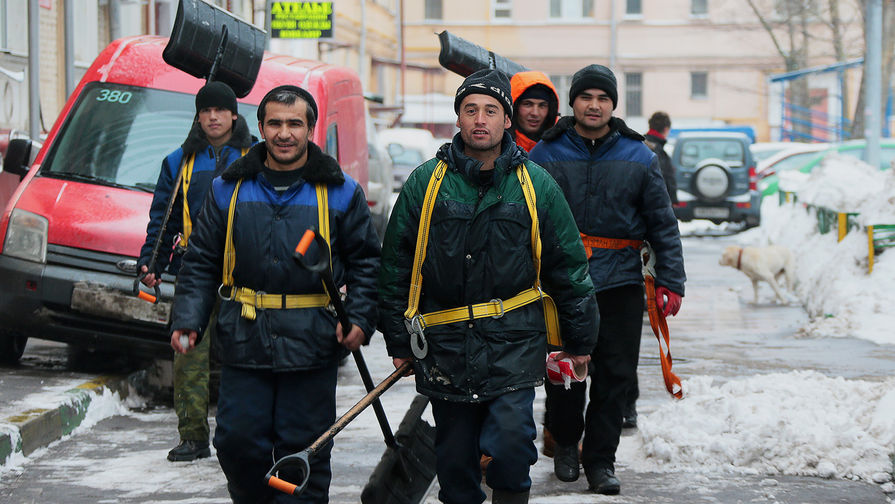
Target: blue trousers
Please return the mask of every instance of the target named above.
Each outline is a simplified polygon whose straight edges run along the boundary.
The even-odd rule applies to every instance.
[[[328,502],[328,491],[332,474],[330,464],[331,442],[310,459],[311,467],[309,483],[305,491],[297,498],[269,489],[263,478],[276,459],[304,450],[335,422],[335,392],[338,367],[334,365],[326,368],[307,371],[280,373],[262,370],[252,370],[226,366],[222,368],[214,444],[219,462],[226,477],[231,498],[236,504],[278,502],[324,504]],[[301,478],[293,471],[285,470],[280,472],[280,477],[297,484]]]
[[[432,410],[436,426],[435,448],[437,457],[436,470],[440,487],[439,498],[444,503],[459,504],[482,503],[487,496],[481,489],[482,472],[480,466],[481,453],[493,457],[487,469],[486,482],[490,488],[516,492],[528,491],[531,486],[529,471],[538,458],[534,442],[537,433],[533,415],[534,390],[530,388],[504,394],[490,401],[479,403],[463,403],[432,399]]]

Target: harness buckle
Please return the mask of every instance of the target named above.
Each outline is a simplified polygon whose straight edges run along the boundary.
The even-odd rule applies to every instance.
[[[498,298],[490,299],[490,303],[499,305],[500,310],[499,314],[490,316],[494,319],[499,319],[503,317],[505,312],[502,299]]]
[[[428,343],[424,334],[424,329],[425,325],[420,314],[418,314],[410,319],[405,318],[404,321],[405,327],[410,336],[411,348],[413,355],[418,359],[422,359],[426,357],[428,353]]]
[[[232,286],[227,286],[222,283],[219,287],[217,291],[218,296],[221,300],[226,301],[231,301],[235,299],[235,291]],[[229,297],[223,295],[223,289],[228,288],[230,289],[230,293]]]
[[[258,290],[260,291],[255,291],[253,298],[254,308],[255,306],[256,310],[265,308],[262,305],[262,296],[266,295],[266,292],[262,291]]]
[[[656,260],[655,254],[652,248],[647,241],[644,241],[640,251],[641,258],[643,266],[642,271],[643,276],[645,277],[649,276],[655,278],[656,276],[656,272],[655,268]]]

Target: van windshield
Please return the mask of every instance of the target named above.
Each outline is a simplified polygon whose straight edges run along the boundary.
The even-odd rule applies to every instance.
[[[85,86],[68,119],[41,169],[41,174],[87,181],[106,185],[154,191],[163,158],[182,144],[190,131],[195,111],[195,95],[110,83],[91,82]],[[240,113],[243,117],[254,117],[256,107],[239,103]]]

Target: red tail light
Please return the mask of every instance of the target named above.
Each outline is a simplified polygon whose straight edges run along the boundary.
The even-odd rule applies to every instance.
[[[378,203],[376,201],[368,200],[367,203],[368,203],[368,207],[372,208],[373,207]]]
[[[757,190],[757,181],[758,179],[755,166],[750,166],[748,171],[749,177],[749,190]]]

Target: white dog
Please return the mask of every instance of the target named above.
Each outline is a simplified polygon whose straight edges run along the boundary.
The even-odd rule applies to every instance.
[[[794,283],[794,267],[792,255],[789,249],[780,246],[750,247],[728,246],[723,252],[719,264],[733,267],[741,271],[749,277],[752,282],[754,293],[754,303],[758,303],[758,281],[764,281],[769,283],[781,303],[788,304],[780,289],[778,282],[781,276],[785,275],[787,290],[792,291]]]

